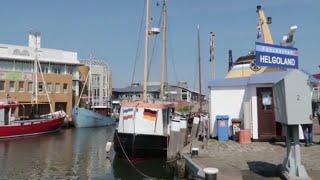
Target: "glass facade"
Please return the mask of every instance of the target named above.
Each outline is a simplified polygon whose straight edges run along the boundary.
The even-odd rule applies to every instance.
[[[33,72],[34,61],[26,61],[12,60],[0,59],[0,65],[1,63],[0,70],[1,71],[8,71],[27,72]],[[77,74],[77,65],[57,64],[53,63],[41,62],[41,69],[43,73],[47,73],[64,74],[69,74],[76,78]]]

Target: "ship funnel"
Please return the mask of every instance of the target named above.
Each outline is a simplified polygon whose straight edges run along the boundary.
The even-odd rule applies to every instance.
[[[228,67],[228,71],[230,71],[233,65],[233,62],[232,51],[230,48],[228,52],[229,58]]]
[[[261,5],[257,5],[257,9],[256,12],[258,13],[259,10],[261,10]]]
[[[271,17],[267,17],[267,24],[271,24],[272,22],[272,18]]]

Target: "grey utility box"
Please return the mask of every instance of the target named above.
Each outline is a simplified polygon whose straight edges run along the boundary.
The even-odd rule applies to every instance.
[[[310,124],[312,123],[309,118],[312,113],[312,105],[311,88],[308,83],[309,76],[304,73],[298,70],[289,70],[283,77],[283,79],[276,83],[273,88],[274,93],[275,109],[276,121],[287,125]]]

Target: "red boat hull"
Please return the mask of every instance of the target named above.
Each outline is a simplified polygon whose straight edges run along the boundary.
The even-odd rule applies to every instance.
[[[49,120],[42,120],[34,122],[23,123],[19,123],[12,125],[4,125],[0,126],[0,139],[5,138],[10,138],[24,136],[34,135],[47,133],[52,132],[59,130],[62,125],[64,121],[64,117],[58,117],[60,118],[56,118]]]

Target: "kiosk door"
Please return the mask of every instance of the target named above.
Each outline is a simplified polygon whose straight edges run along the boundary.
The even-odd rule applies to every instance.
[[[263,88],[257,88],[257,94],[258,122],[258,133],[259,139],[270,139],[274,137],[276,137],[276,124],[274,110],[273,91],[272,87],[265,87]]]

